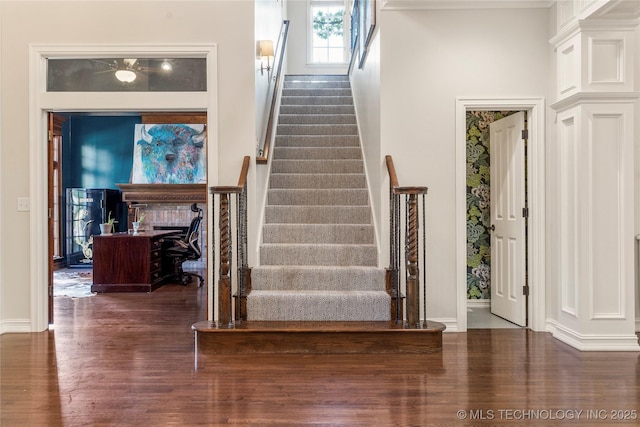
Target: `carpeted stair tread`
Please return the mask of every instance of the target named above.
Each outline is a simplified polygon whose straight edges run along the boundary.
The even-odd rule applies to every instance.
[[[275,148],[282,147],[359,147],[359,139],[358,135],[276,135]]]
[[[263,228],[263,243],[318,243],[341,244],[372,244],[374,241],[374,233],[373,226],[369,224],[265,224]]]
[[[369,206],[301,206],[281,205],[279,206],[266,206],[265,211],[265,219],[266,223],[290,223],[313,224],[323,224],[332,223],[339,224],[370,223],[371,219],[371,211]]]
[[[291,174],[281,174],[271,174],[270,181],[270,188],[344,188],[366,188],[366,178],[364,174],[303,174],[299,173]]]
[[[353,105],[353,100],[351,96],[337,96],[323,96],[319,97],[315,96],[282,96],[281,101],[281,105]]]
[[[324,205],[368,205],[368,193],[367,189],[352,188],[348,189],[269,189],[267,201],[269,205],[305,205],[309,206]]]
[[[280,118],[284,115],[293,115],[297,114],[304,115],[320,115],[324,116],[329,115],[355,115],[355,109],[353,104],[334,104],[330,105],[324,104],[318,104],[310,105],[298,104],[296,105],[281,105],[280,110]]]
[[[259,266],[252,269],[252,290],[316,290],[343,291],[347,290],[358,291],[385,291],[384,279],[386,272],[382,268],[367,266],[350,266],[346,267],[336,266]]]
[[[274,159],[282,160],[289,159],[319,159],[330,160],[361,159],[361,150],[357,147],[276,147],[273,152]]]
[[[345,74],[288,74],[284,77],[286,82],[293,81],[309,81],[313,82],[320,81],[349,81],[349,76]]]
[[[297,265],[350,266],[377,266],[377,249],[375,245],[353,244],[321,244],[297,243],[293,244],[281,243],[263,243],[260,248],[260,259],[262,265]]]
[[[278,123],[281,124],[352,124],[356,124],[356,118],[354,114],[306,114],[298,113],[296,114],[280,114]]]
[[[296,159],[284,160],[274,159],[272,162],[272,173],[360,173],[364,173],[364,166],[362,160],[348,159],[337,159],[330,162],[323,160],[316,160]]]
[[[252,291],[247,298],[248,321],[307,321],[311,320],[320,321],[387,321],[390,317],[389,307],[390,303],[390,296],[385,291],[323,291]]]
[[[280,135],[358,135],[357,125],[353,124],[328,124],[277,124],[277,134]]]

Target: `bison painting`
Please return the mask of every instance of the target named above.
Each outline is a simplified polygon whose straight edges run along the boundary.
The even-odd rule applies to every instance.
[[[174,184],[197,183],[206,181],[206,153],[205,149],[206,137],[205,125],[169,124],[137,124],[135,130],[134,158],[131,183],[165,183]]]

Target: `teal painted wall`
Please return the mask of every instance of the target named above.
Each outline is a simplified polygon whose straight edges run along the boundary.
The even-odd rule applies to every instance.
[[[115,183],[129,183],[133,161],[134,136],[135,124],[141,123],[141,118],[137,116],[79,116],[71,115],[64,125],[63,148],[63,187],[98,188],[107,188],[118,189]]]

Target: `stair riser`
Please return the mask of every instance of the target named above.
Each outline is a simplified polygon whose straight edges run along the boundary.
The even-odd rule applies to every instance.
[[[366,188],[366,179],[364,174],[327,174],[323,176],[322,174],[271,174],[270,181],[270,188],[289,188],[294,189],[327,188]]]
[[[355,135],[277,135],[275,145],[277,147],[359,147],[359,137]]]
[[[287,114],[355,114],[355,110],[353,105],[281,105],[280,112],[280,116]]]
[[[302,96],[317,97],[334,96],[338,96],[351,97],[351,90],[348,88],[330,88],[292,89],[284,88],[282,92],[282,97],[289,96]]]
[[[357,206],[368,205],[368,193],[366,189],[331,189],[327,190],[307,189],[270,189],[268,192],[268,197],[267,201],[268,205],[305,205],[309,206],[324,205]]]
[[[262,244],[260,251],[260,259],[262,265],[307,265],[336,266],[377,266],[377,252],[375,246],[363,245],[308,245],[298,244],[294,245],[286,244]]]
[[[272,162],[272,173],[305,173],[309,174],[326,173],[336,173],[340,174],[349,173],[364,173],[364,170],[362,161],[348,160],[319,161],[315,160],[278,160],[274,159]]]
[[[281,105],[353,105],[353,100],[351,96],[321,96],[323,97],[315,96],[282,96],[281,101]]]
[[[300,160],[308,159],[309,160],[331,160],[335,159],[346,160],[354,160],[361,159],[361,151],[359,147],[282,147],[276,147],[274,150],[274,159],[283,160],[293,159]]]
[[[333,224],[329,225],[307,224],[265,224],[263,231],[263,243],[310,243],[333,244],[374,244],[374,234],[372,225],[339,225]]]
[[[266,290],[285,290],[294,291],[298,290],[343,291],[347,289],[354,291],[385,291],[385,269],[370,267],[362,267],[358,268],[350,267],[346,268],[336,267],[283,267],[261,266],[252,269],[252,287],[253,291]]]
[[[345,74],[325,74],[307,75],[303,75],[289,74],[285,76],[285,82],[302,81],[349,81],[349,76]]]
[[[277,223],[320,224],[371,224],[371,212],[369,206],[316,206],[312,207],[298,206],[267,206],[265,210],[265,221],[268,223]]]
[[[277,127],[277,134],[280,135],[358,135],[357,125],[353,124],[321,124],[311,125],[279,124]]]
[[[329,294],[285,293],[275,295],[270,293],[266,295],[252,294],[247,298],[248,321],[390,321],[390,298],[385,292],[367,293],[363,292],[347,296]],[[270,307],[266,311],[265,307]]]
[[[350,81],[287,81],[286,79],[283,88],[286,89],[323,89],[327,88],[336,89],[336,88],[343,89],[350,89]]]
[[[279,117],[279,124],[347,124],[356,125],[356,117],[352,114],[281,114]]]

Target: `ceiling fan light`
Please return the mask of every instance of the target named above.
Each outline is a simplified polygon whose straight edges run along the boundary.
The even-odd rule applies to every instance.
[[[117,70],[115,73],[115,77],[120,81],[125,83],[129,83],[133,82],[136,78],[137,77],[134,71],[128,70]]]
[[[166,60],[161,63],[161,69],[168,72],[172,70],[172,65],[168,60],[167,62]]]

